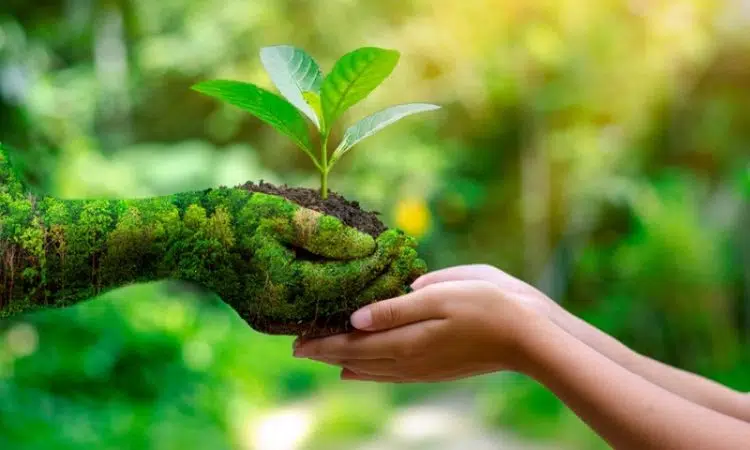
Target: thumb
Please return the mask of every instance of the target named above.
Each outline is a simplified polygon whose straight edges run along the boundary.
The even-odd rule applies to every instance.
[[[351,317],[351,323],[357,329],[365,331],[380,331],[399,327],[420,321],[443,318],[439,306],[439,300],[430,289],[423,289],[403,296],[390,299],[371,304],[356,311]]]
[[[376,245],[375,241],[371,236],[345,224],[335,217],[323,214],[307,208],[299,208],[293,217],[294,233],[292,243],[314,254],[328,259],[345,260],[363,258],[370,255],[375,251]]]

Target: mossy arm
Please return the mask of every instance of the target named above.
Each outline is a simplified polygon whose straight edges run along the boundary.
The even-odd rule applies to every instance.
[[[375,239],[341,223],[338,219],[299,206],[283,198],[235,188],[222,188],[143,199],[125,200],[63,200],[29,193],[15,174],[4,151],[0,147],[0,317],[40,308],[67,306],[116,288],[133,283],[172,279],[198,284],[216,293],[256,330],[267,333],[319,336],[348,330],[348,317],[358,306],[405,293],[409,284],[426,269],[424,263],[418,258],[413,240],[397,230],[388,230]]]

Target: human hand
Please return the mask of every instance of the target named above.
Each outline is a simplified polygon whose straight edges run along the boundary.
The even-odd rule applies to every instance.
[[[361,309],[352,316],[352,324],[361,331],[319,339],[299,340],[295,343],[295,356],[308,358],[342,367],[342,379],[391,382],[425,382],[448,381],[503,370],[519,370],[524,367],[528,352],[525,346],[532,324],[540,319],[539,315],[512,298],[491,282],[480,280],[435,282],[406,295],[372,304]]]
[[[539,314],[556,322],[563,311],[559,304],[537,289],[497,268],[486,264],[475,264],[450,267],[428,273],[419,277],[411,286],[415,291],[433,284],[449,281],[474,280],[480,280],[490,282],[502,290],[507,296],[511,297]]]
[[[418,258],[415,241],[398,230],[388,230],[376,238],[345,225],[336,218],[298,205],[278,196],[254,193],[239,214],[239,221],[246,230],[240,243],[252,254],[252,270],[250,287],[244,296],[250,300],[243,316],[254,329],[271,334],[290,334],[309,337],[323,336],[351,330],[348,317],[357,309],[369,303],[405,294],[411,282],[425,271],[425,263]]]

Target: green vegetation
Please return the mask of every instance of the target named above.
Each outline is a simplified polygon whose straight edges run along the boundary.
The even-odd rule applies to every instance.
[[[0,448],[26,450],[93,448],[107,450],[134,448],[170,450],[189,449],[256,449],[248,432],[266,409],[279,402],[299,398],[306,390],[317,389],[335,379],[336,373],[319,365],[302,366],[289,357],[291,339],[256,334],[217,296],[185,289],[183,284],[164,281],[138,284],[109,292],[67,308],[51,309],[5,319],[0,324],[0,388],[3,398],[0,408]]]
[[[264,179],[273,184],[319,188],[320,173],[293,141],[239,108],[189,90],[196,83],[221,77],[250,82],[277,93],[256,50],[277,43],[293,43],[330,69],[341,55],[364,45],[398,49],[402,56],[386,83],[348,111],[353,121],[390,105],[428,100],[445,107],[429,119],[396,126],[363,141],[336,164],[328,188],[381,213],[382,221],[419,239],[418,251],[432,269],[475,262],[490,263],[535,284],[572,311],[644,354],[750,392],[750,19],[741,2],[678,1],[668,2],[541,0],[377,1],[222,0],[120,0],[113,2],[3,0],[0,15],[0,140],[21,149],[41,194],[61,199],[146,198]],[[322,417],[326,444],[310,445],[309,450],[330,450],[337,437],[384,432],[382,414],[455,392],[457,384],[385,386],[376,392],[338,382],[338,371],[290,357],[291,338],[256,334],[227,306],[215,315],[192,307],[215,297],[163,291],[161,282],[119,288],[70,307],[14,316],[5,321],[34,325],[40,341],[37,351],[20,359],[2,339],[3,372],[0,409],[3,430],[18,430],[0,448],[34,449],[147,448],[266,450],[229,437],[246,428],[242,419],[223,420],[236,408],[256,414],[296,401],[313,403],[312,416]],[[534,382],[490,376],[486,384],[476,380],[460,385],[482,405],[491,426],[579,450],[605,449],[563,404]],[[103,432],[86,444],[79,440],[95,417],[130,424],[119,436]],[[191,367],[202,357],[181,358],[204,343],[218,355],[197,380]],[[128,382],[158,384],[156,400],[139,402]],[[345,115],[328,139],[333,151],[348,123]],[[119,357],[142,376],[121,370],[106,371]],[[376,409],[371,418],[349,412],[363,405]],[[205,401],[191,403],[190,392],[215,393]],[[165,322],[159,332],[143,334],[144,324]],[[317,158],[320,150],[313,122],[310,140]],[[149,353],[154,356],[131,365],[132,355]],[[130,397],[115,404],[120,389]]]
[[[223,188],[134,200],[62,200],[28,194],[14,173],[3,150],[0,154],[0,249],[2,276],[0,283],[0,310],[5,316],[33,308],[69,305],[112,289],[135,283],[172,279],[195,283],[217,294],[257,331],[286,334],[324,334],[343,330],[351,312],[363,304],[401,294],[415,277],[424,272],[424,263],[418,259],[413,239],[396,230],[388,230],[376,239],[345,225],[337,219],[299,206],[280,197],[247,191],[241,188]],[[304,250],[321,260],[310,260],[297,255]]]
[[[354,145],[400,119],[413,114],[438,109],[436,105],[416,103],[393,106],[375,113],[362,119],[346,129],[340,143],[329,158],[328,142],[334,124],[347,110],[365,98],[391,74],[399,59],[399,52],[371,47],[365,47],[352,51],[339,59],[329,74],[324,77],[318,65],[312,57],[302,50],[291,46],[283,45],[263,48],[260,54],[263,65],[279,91],[286,99],[252,84],[225,80],[206,81],[193,86],[194,90],[217,98],[248,111],[294,141],[297,146],[308,155],[320,173],[320,195],[325,199],[328,194],[328,174],[334,166]],[[320,157],[316,157],[303,114],[314,124],[320,135]]]

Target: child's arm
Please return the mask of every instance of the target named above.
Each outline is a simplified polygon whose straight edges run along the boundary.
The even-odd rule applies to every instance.
[[[617,449],[738,449],[750,445],[750,424],[692,402],[656,385],[624,368],[556,326],[535,326],[529,333],[529,347],[533,356],[526,372],[548,388],[601,436]],[[689,390],[688,382],[679,388]],[[693,383],[700,387],[703,383]]]
[[[541,292],[520,280],[491,266],[483,265],[466,265],[436,271],[423,276],[414,283],[415,290],[439,282],[466,279],[478,279],[491,282],[507,292],[512,294],[522,302],[550,319],[569,334],[626,369],[671,392],[710,409],[750,422],[750,395],[735,391],[703,377],[672,367],[639,354],[598,329],[570,313]]]
[[[560,307],[560,313],[556,314],[555,322],[567,332],[598,352],[607,357],[624,368],[673,393],[693,402],[721,413],[732,416],[750,423],[750,394],[738,392],[706,378],[670,366],[637,353],[610,336],[564,310]]]
[[[369,381],[400,382],[446,381],[495,371],[514,370],[531,376],[551,390],[612,446],[619,449],[737,449],[746,447],[750,440],[750,424],[696,404],[670,392],[625,369],[566,332],[539,313],[525,306],[513,295],[486,281],[440,281],[407,295],[368,306],[352,315],[352,323],[358,328],[369,331],[299,342],[294,354],[342,366],[342,378]]]

